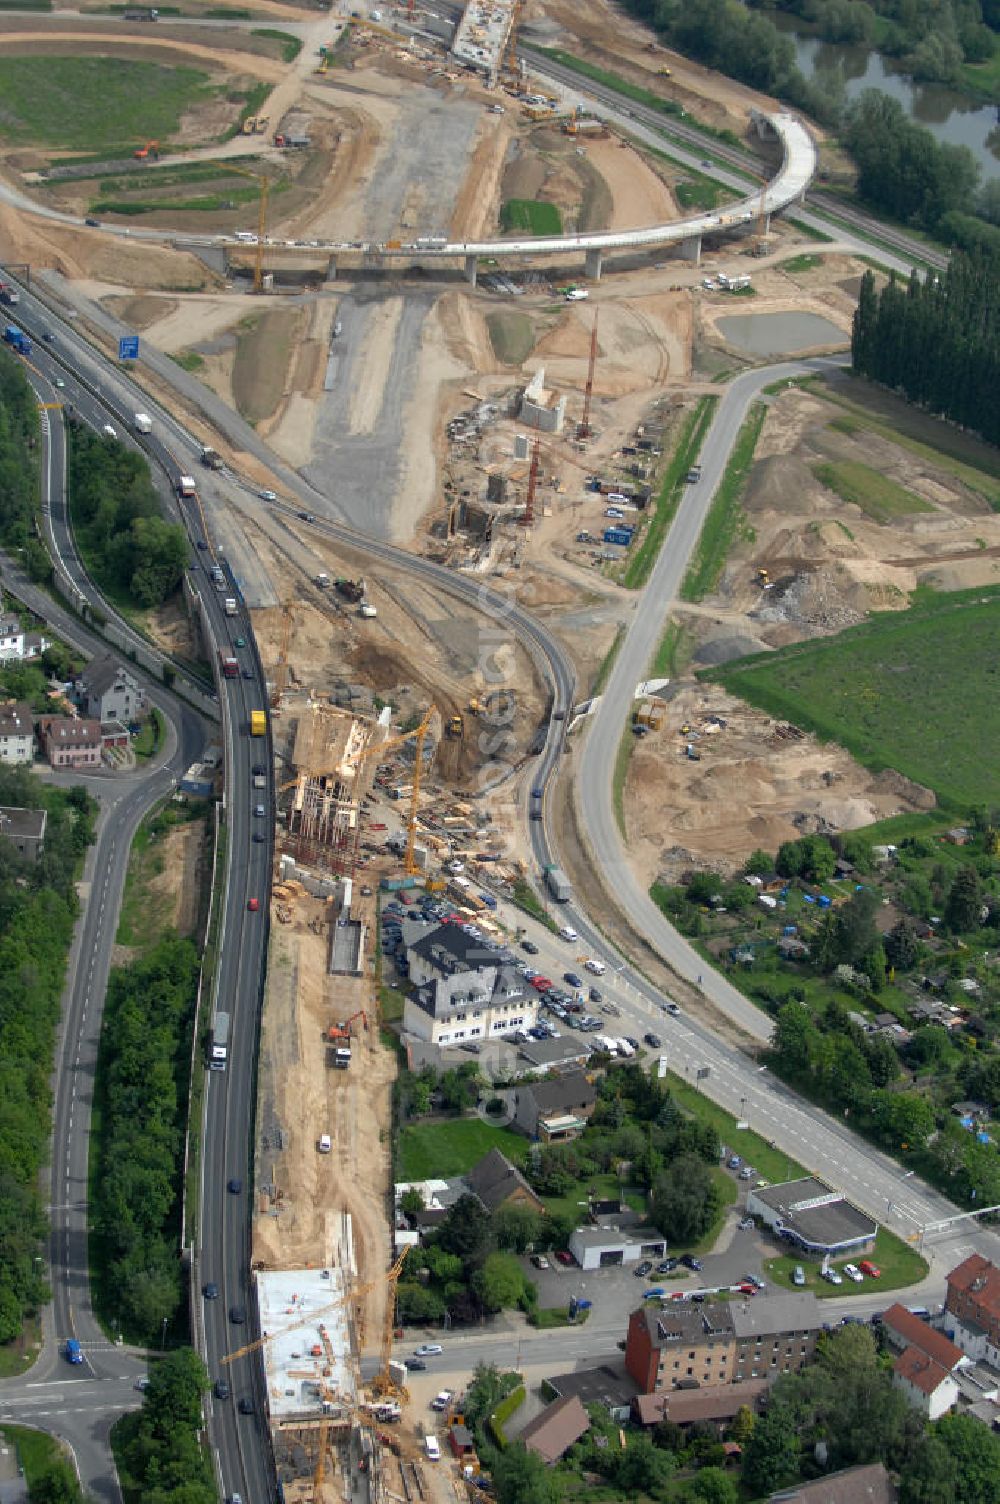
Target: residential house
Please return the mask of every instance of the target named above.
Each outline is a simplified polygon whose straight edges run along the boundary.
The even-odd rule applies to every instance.
[[[500,962],[495,948],[485,944],[482,935],[467,926],[445,923],[430,927],[413,925],[404,934],[409,975],[414,985],[404,1004],[403,1032],[437,1046],[469,1042],[479,1043],[526,1031],[537,1022],[538,995],[513,968]]]
[[[596,1106],[596,1090],[583,1071],[573,1071],[549,1080],[529,1080],[519,1084],[514,1093],[515,1109],[514,1124],[530,1137],[544,1142],[563,1141],[574,1138],[584,1129]]]
[[[811,1293],[794,1293],[702,1305],[665,1299],[660,1310],[648,1302],[631,1314],[626,1339],[626,1368],[644,1393],[680,1387],[732,1384],[761,1379],[771,1381],[781,1373],[795,1372],[811,1360],[823,1325],[819,1304]]]
[[[970,1361],[960,1348],[943,1333],[930,1325],[897,1301],[883,1313],[880,1319],[882,1330],[889,1346],[899,1353],[912,1346],[917,1348],[935,1361],[949,1373],[969,1366]]]
[[[891,1478],[881,1462],[845,1469],[771,1495],[769,1504],[896,1504],[896,1490]]]
[[[43,852],[47,813],[44,809],[28,809],[13,807],[0,807],[0,837],[15,848],[25,859],[35,862]]]
[[[957,1403],[960,1388],[953,1376],[939,1363],[915,1346],[908,1346],[893,1364],[893,1384],[903,1392],[910,1403],[931,1420],[937,1420]]]
[[[812,1292],[796,1292],[730,1302],[735,1349],[732,1376],[734,1380],[773,1379],[783,1373],[796,1372],[812,1360],[823,1325],[819,1304]]]
[[[29,661],[40,656],[49,645],[49,640],[39,633],[25,630],[16,616],[2,616],[0,620],[0,662]]]
[[[633,1417],[639,1425],[652,1426],[666,1419],[681,1428],[695,1424],[716,1426],[720,1432],[732,1424],[740,1410],[745,1406],[754,1413],[761,1408],[770,1387],[768,1379],[757,1379],[701,1388],[658,1391],[637,1396],[632,1405]]]
[[[479,1200],[486,1211],[492,1213],[502,1207],[520,1206],[540,1214],[544,1212],[544,1202],[534,1191],[520,1170],[497,1148],[492,1148],[466,1175],[467,1187]]]
[[[589,1416],[580,1399],[574,1395],[555,1401],[525,1427],[516,1438],[531,1452],[535,1453],[547,1464],[555,1464],[590,1428]]]
[[[0,707],[0,763],[13,764],[30,764],[34,757],[34,713],[30,704],[23,702],[12,702]]]
[[[102,756],[101,726],[99,720],[51,716],[43,716],[38,723],[39,737],[46,757],[53,768],[71,768],[80,769],[100,767]]]
[[[106,723],[117,721],[128,725],[142,716],[147,708],[146,695],[134,675],[111,655],[107,654],[90,662],[77,682],[75,695],[78,706],[88,718]]]
[[[735,1347],[733,1324],[728,1304],[716,1302],[701,1304],[677,1301],[658,1308],[650,1301],[631,1313],[626,1339],[625,1359],[626,1369],[643,1393],[675,1388],[683,1384],[716,1385],[732,1382]]]
[[[947,1293],[945,1305],[945,1325],[954,1343],[971,1358],[982,1360],[1000,1369],[1000,1269],[980,1254],[973,1254],[947,1275]]]

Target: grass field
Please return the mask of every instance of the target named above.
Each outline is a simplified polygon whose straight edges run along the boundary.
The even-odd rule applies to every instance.
[[[255,424],[273,414],[285,390],[286,378],[301,317],[293,310],[271,309],[243,320],[238,336],[232,379],[233,396],[240,414],[250,423]]]
[[[849,503],[857,506],[877,523],[886,523],[899,516],[930,512],[934,509],[922,498],[910,492],[878,471],[858,461],[842,460],[817,464],[812,467],[813,474],[820,483]]]
[[[874,1253],[869,1256],[882,1273],[880,1279],[874,1282],[866,1277],[861,1285],[845,1278],[839,1287],[819,1277],[819,1266],[794,1255],[783,1255],[765,1261],[764,1272],[770,1282],[784,1289],[794,1289],[792,1274],[795,1267],[800,1264],[806,1277],[805,1289],[811,1291],[819,1298],[841,1298],[852,1295],[869,1295],[907,1288],[922,1281],[928,1272],[928,1264],[916,1250],[885,1228],[881,1228],[877,1234]],[[859,1263],[856,1259],[832,1261],[833,1267],[841,1271],[845,1262]]]
[[[531,352],[535,341],[534,330],[531,320],[526,314],[513,310],[505,310],[488,314],[486,320],[491,344],[496,358],[505,364],[515,366],[520,365]]]
[[[515,199],[507,199],[500,208],[500,225],[503,233],[518,232],[536,236],[553,236],[562,234],[562,222],[560,212],[554,204],[543,200]]]
[[[779,265],[778,269],[791,274],[802,273],[816,268],[822,265],[822,258],[818,255],[807,253],[800,254]]]
[[[683,601],[698,602],[713,589],[723,569],[728,551],[744,524],[740,504],[745,482],[767,411],[763,404],[757,403],[751,409],[736,439],[726,471],[717,489],[680,591]]]
[[[435,1123],[420,1123],[406,1126],[400,1131],[397,1158],[397,1174],[403,1182],[463,1175],[492,1148],[497,1147],[519,1162],[527,1145],[524,1136],[509,1129],[491,1125],[478,1118],[464,1118]]]
[[[289,33],[274,28],[255,28],[251,34],[279,41],[282,47],[282,58],[284,62],[289,63],[294,62],[302,48],[302,43],[300,39]]]
[[[53,1464],[66,1456],[59,1444],[53,1437],[43,1432],[17,1425],[2,1425],[0,1433],[7,1444],[16,1448],[18,1462],[23,1470],[25,1479],[30,1493],[36,1480]]]
[[[973,804],[996,801],[996,776],[991,754],[1000,733],[1000,708],[994,679],[1000,643],[1000,586],[939,596],[922,594],[906,613],[885,613],[831,638],[798,645],[710,670],[707,675],[745,699],[845,747],[874,771],[891,767],[933,789],[941,800],[963,811]]]
[[[207,74],[188,67],[170,67],[157,63],[96,56],[22,56],[0,58],[0,97],[4,101],[0,121],[0,140],[33,144],[66,146],[81,151],[122,148],[131,152],[135,144],[151,138],[168,140],[177,130],[181,116],[212,90]]]
[[[698,454],[714,413],[718,398],[703,397],[685,421],[665,472],[652,514],[642,533],[638,546],[631,551],[622,576],[622,583],[629,589],[639,588],[647,582],[670,524],[676,512],[683,490],[687,473]]]
[[[704,177],[700,176],[678,182],[673,189],[678,203],[684,209],[712,210],[717,206],[721,198],[728,196],[720,185]]]

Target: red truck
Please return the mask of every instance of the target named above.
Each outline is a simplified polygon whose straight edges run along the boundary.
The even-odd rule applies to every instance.
[[[226,678],[238,678],[240,673],[238,660],[234,657],[225,653],[221,648],[219,651],[219,658],[222,675]]]

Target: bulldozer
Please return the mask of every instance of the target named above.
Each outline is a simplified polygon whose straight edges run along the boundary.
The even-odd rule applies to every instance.
[[[461,715],[456,714],[450,717],[446,723],[445,732],[446,737],[450,739],[460,739],[464,738],[464,721]]]

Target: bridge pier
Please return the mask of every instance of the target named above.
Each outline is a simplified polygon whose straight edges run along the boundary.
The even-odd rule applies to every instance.
[[[477,284],[477,276],[478,258],[474,255],[466,255],[464,263],[465,278],[474,289]]]
[[[328,262],[326,272],[326,281],[335,281],[337,276],[337,269],[336,258],[331,256]]]
[[[700,234],[684,240],[679,243],[679,253],[682,258],[691,261],[696,265],[700,265],[701,261],[702,240]]]
[[[602,252],[596,248],[586,251],[585,258],[585,274],[588,279],[596,281],[600,279],[602,271]]]

